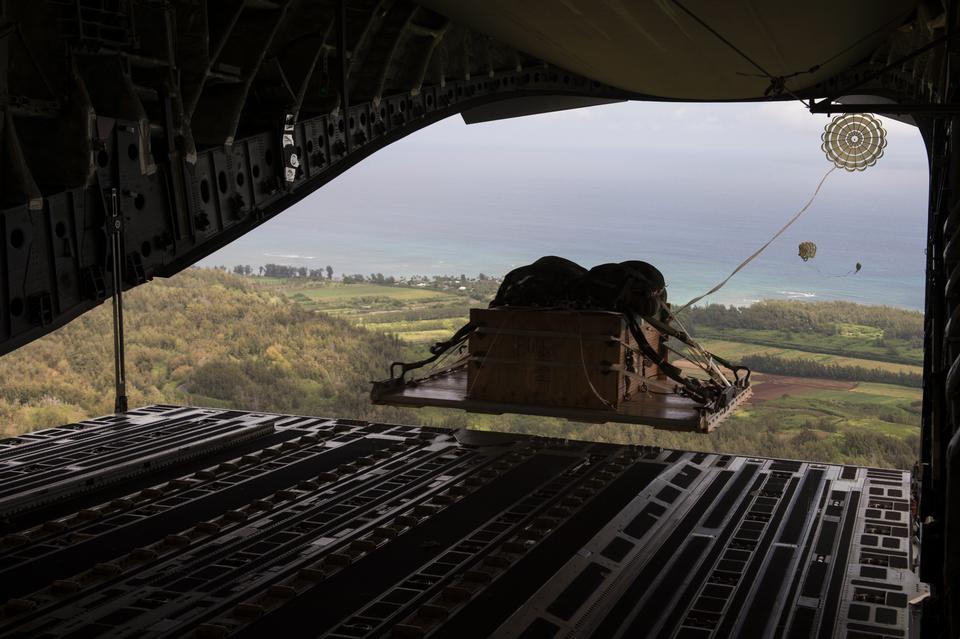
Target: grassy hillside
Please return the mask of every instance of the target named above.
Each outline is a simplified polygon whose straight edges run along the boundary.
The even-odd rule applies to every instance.
[[[191,269],[169,280],[157,280],[126,295],[127,349],[130,404],[179,403],[468,427],[608,441],[640,443],[701,450],[902,467],[912,466],[918,439],[920,390],[903,387],[757,374],[756,401],[710,436],[661,432],[644,427],[583,424],[529,416],[487,416],[435,409],[415,411],[371,406],[367,398],[370,380],[385,378],[389,362],[423,353],[423,341],[447,336],[464,321],[470,305],[480,305],[493,288],[489,281],[467,283],[462,291],[456,282],[438,281],[422,287],[337,283],[242,277],[209,270]],[[60,330],[0,359],[0,429],[5,436],[113,411],[110,307],[106,304]],[[770,347],[728,339],[714,344],[723,355],[770,354]],[[779,349],[781,356],[810,357],[810,351]],[[858,333],[860,341],[880,339],[876,331]],[[880,364],[903,370],[912,364]]]
[[[311,313],[285,298],[234,275],[191,269],[169,280],[156,280],[126,295],[128,391],[131,406],[157,402],[188,403],[322,415],[338,413],[370,418],[399,418],[395,411],[371,406],[366,399],[369,381],[384,376],[384,362],[402,358],[405,346],[395,338],[359,329],[344,321],[326,315]],[[0,359],[0,425],[6,435],[113,411],[112,345],[109,303],[55,332]]]

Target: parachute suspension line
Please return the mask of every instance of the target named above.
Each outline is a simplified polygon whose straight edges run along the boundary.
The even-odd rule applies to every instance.
[[[682,332],[688,337],[687,345],[702,362],[701,367],[707,372],[710,377],[723,386],[730,386],[731,384],[716,364],[713,355],[699,344],[694,338],[690,337],[689,332],[678,318],[671,313],[670,317],[679,327]]]
[[[726,278],[704,294],[694,298],[672,313],[674,316],[682,312],[702,299],[711,295],[719,290],[731,279],[757,257],[772,243],[784,233],[812,204],[816,198],[826,180],[838,167],[834,166],[825,173],[819,182],[813,194],[803,207],[763,245],[735,268]]]
[[[456,351],[462,350],[462,344],[449,348],[431,367],[426,373],[419,377],[412,379],[411,382],[417,383],[457,370],[466,366],[469,362],[469,353],[463,354],[451,363],[445,365],[441,365]]]
[[[453,354],[461,349],[464,341],[460,341],[451,345],[445,349],[437,360],[432,363],[431,367],[423,377],[429,377],[446,370],[455,368],[464,361],[465,357],[463,355],[451,364],[446,364]]]
[[[808,266],[813,269],[821,276],[827,278],[844,278],[855,275],[862,269],[862,264],[858,261],[854,268],[847,271],[845,273],[837,274],[824,273],[816,264],[809,264]]]
[[[698,366],[716,382],[723,386],[732,386],[730,382],[716,364],[717,358],[703,347],[691,336],[689,332],[667,305],[661,302],[660,307],[670,322],[674,323],[680,328],[680,333],[673,336],[690,350],[685,354],[667,345],[670,351]],[[736,377],[736,370],[725,363],[720,362],[731,370]]]
[[[407,372],[414,370],[435,362],[447,353],[450,349],[455,348],[467,340],[470,334],[476,330],[476,326],[468,322],[449,339],[445,342],[439,342],[435,344],[430,348],[431,356],[422,360],[416,362],[408,363],[397,361],[391,363],[390,368],[391,377],[395,379],[404,379]],[[399,369],[399,375],[395,372]]]
[[[702,386],[698,380],[684,378],[681,369],[667,362],[646,340],[637,321],[637,316],[631,313],[624,313],[629,329],[635,340],[641,354],[660,367],[661,372],[679,384],[688,396],[705,405],[711,403],[708,389]],[[677,333],[674,331],[668,334]]]

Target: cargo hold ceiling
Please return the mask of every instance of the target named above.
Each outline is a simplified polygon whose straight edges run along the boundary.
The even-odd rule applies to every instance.
[[[491,0],[480,3],[455,0],[418,0],[422,5],[554,65],[627,91],[664,99],[715,101],[763,99],[772,82],[745,58],[750,58],[772,76],[787,78],[790,91],[800,91],[815,86],[867,58],[902,24],[917,4],[914,0],[875,1],[869,0],[795,2],[791,0],[770,1],[654,0],[635,2],[620,0],[564,0],[560,2]]]

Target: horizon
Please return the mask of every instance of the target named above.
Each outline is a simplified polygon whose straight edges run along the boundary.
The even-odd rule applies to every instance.
[[[338,274],[381,272],[396,276],[483,273],[500,276],[545,254],[561,255],[586,266],[625,259],[644,259],[664,271],[673,299],[689,298],[708,290],[776,231],[808,198],[829,164],[820,148],[820,134],[829,117],[809,115],[798,103],[702,104],[630,102],[471,125],[453,116],[403,139],[336,178],[327,187],[199,263],[203,265],[278,264],[315,268],[331,264]],[[924,145],[915,127],[882,117],[889,142],[883,159],[862,173],[834,172],[805,216],[713,299],[736,304],[755,299],[813,295],[818,299],[847,299],[922,310],[928,173]],[[796,258],[796,244],[807,239],[819,245],[818,257],[807,264]],[[843,277],[857,261],[865,267],[855,278]]]

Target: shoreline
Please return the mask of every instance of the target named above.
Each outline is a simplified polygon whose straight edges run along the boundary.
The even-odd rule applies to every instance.
[[[780,295],[768,295],[757,297],[742,296],[735,290],[716,293],[716,299],[705,299],[694,306],[700,308],[714,304],[721,304],[727,307],[745,308],[761,302],[774,301],[787,301],[809,303],[847,302],[867,306],[887,307],[895,309],[917,312],[923,314],[924,308],[908,305],[889,302],[866,301],[837,293],[827,292],[786,290],[780,291]],[[384,275],[385,280],[393,279],[388,282],[368,282],[388,286],[409,286],[410,282],[429,284],[438,281],[456,281],[460,279],[460,274],[444,273],[422,274],[396,274]],[[684,300],[695,296],[697,294],[687,294],[688,287],[684,287],[684,294],[675,293],[671,296],[671,287],[668,283],[668,297],[673,303],[682,305]],[[344,282],[344,277],[352,277],[352,274],[337,273],[332,280],[322,280],[350,286],[358,282]],[[234,266],[218,265],[197,265],[190,268],[219,270],[223,267],[230,271]],[[503,274],[484,274],[487,282],[500,282]],[[246,276],[255,279],[261,277],[256,270],[264,265],[251,266],[254,272]],[[477,278],[479,274],[467,275],[466,282],[484,281]],[[294,269],[301,268],[300,265],[272,263],[278,266]],[[284,279],[296,280],[301,278],[293,276]],[[312,278],[302,278],[306,281],[319,281]]]

